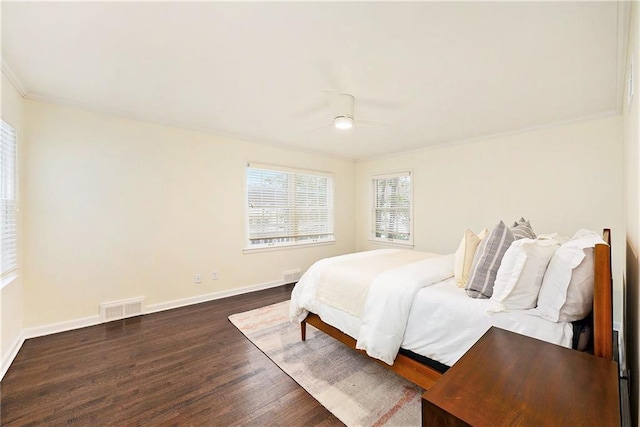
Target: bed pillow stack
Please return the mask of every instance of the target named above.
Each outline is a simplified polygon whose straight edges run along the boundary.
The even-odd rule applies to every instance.
[[[535,308],[540,290],[547,267],[552,257],[560,246],[560,242],[552,236],[541,236],[535,239],[525,238],[517,240],[507,249],[498,270],[491,298],[494,308],[490,311],[495,312],[507,310],[521,310]]]
[[[594,260],[593,249],[595,245],[605,243],[597,232],[581,229],[570,240],[562,245],[553,256],[545,273],[538,298],[537,308],[531,312],[554,322],[570,322],[582,319],[588,315],[592,308],[594,281]]]
[[[485,228],[477,235],[469,229],[466,230],[459,246],[455,253],[454,266],[454,276],[458,287],[464,287],[468,279],[469,275],[477,248],[482,240],[488,235],[488,229]]]
[[[455,275],[458,286],[464,287],[469,297],[490,299],[493,307],[489,312],[498,312],[508,310],[527,310],[532,314],[553,322],[571,322],[583,319],[591,312],[594,288],[594,245],[605,243],[600,235],[593,231],[581,229],[570,239],[560,237],[556,234],[537,237],[528,221],[522,218],[509,227],[502,220],[484,237],[486,229],[477,236],[470,230],[466,231],[455,257]],[[467,279],[467,270],[471,257],[473,258]]]
[[[523,218],[519,220],[515,222],[513,227],[509,227],[502,221],[495,226],[486,238],[482,240],[475,254],[473,263],[465,289],[468,295],[473,298],[492,298],[494,283],[503,257],[512,243],[518,239],[525,238],[535,239],[536,236],[531,227],[530,223]]]

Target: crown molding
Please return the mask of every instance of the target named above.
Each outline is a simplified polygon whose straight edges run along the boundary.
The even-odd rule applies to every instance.
[[[25,99],[49,104],[78,109],[89,112],[108,115],[125,119],[182,129],[193,132],[197,132],[222,138],[227,138],[241,141],[254,143],[297,152],[339,160],[344,160],[353,162],[357,159],[348,156],[306,148],[296,147],[287,144],[234,133],[226,132],[204,126],[195,126],[191,124],[187,124],[177,120],[158,119],[151,116],[125,112],[121,110],[104,107],[96,107],[88,104],[55,97],[40,95],[31,91],[24,96]]]
[[[562,120],[514,129],[509,131],[492,133],[466,138],[429,144],[419,148],[393,153],[357,159],[355,163],[361,163],[371,161],[376,161],[395,157],[405,155],[415,154],[430,150],[475,143],[485,140],[497,138],[509,137],[515,135],[576,124],[614,117],[622,115],[617,108],[609,111]]]
[[[626,102],[627,69],[628,65],[627,61],[628,51],[628,45],[630,33],[631,2],[625,1],[617,1],[617,43],[616,74],[617,78],[616,85],[616,92],[618,103],[617,110],[621,113],[624,109]]]
[[[2,72],[20,95],[22,98],[27,97],[28,91],[21,81],[17,74],[12,69],[4,58],[0,58],[1,60],[1,68]]]

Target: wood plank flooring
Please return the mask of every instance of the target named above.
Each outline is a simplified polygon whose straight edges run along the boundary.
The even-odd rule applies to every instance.
[[[208,426],[255,425],[342,425],[339,421],[243,336],[227,319],[229,315],[289,299],[292,287],[291,285],[138,317],[27,340],[0,384],[0,426],[42,425],[75,425],[79,426],[180,425]]]

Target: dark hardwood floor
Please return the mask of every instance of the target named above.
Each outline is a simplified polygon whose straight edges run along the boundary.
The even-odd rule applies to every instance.
[[[289,299],[291,285],[57,334],[27,340],[0,384],[0,422],[1,426],[28,425],[76,425],[80,426],[179,425],[209,426],[248,425],[342,425],[339,421],[243,336],[227,319],[229,315]]]

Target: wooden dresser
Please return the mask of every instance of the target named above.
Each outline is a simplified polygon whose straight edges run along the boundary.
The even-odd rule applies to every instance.
[[[422,396],[422,419],[423,426],[580,426],[620,426],[620,413],[618,379],[618,367],[615,362],[558,346],[493,327]]]

